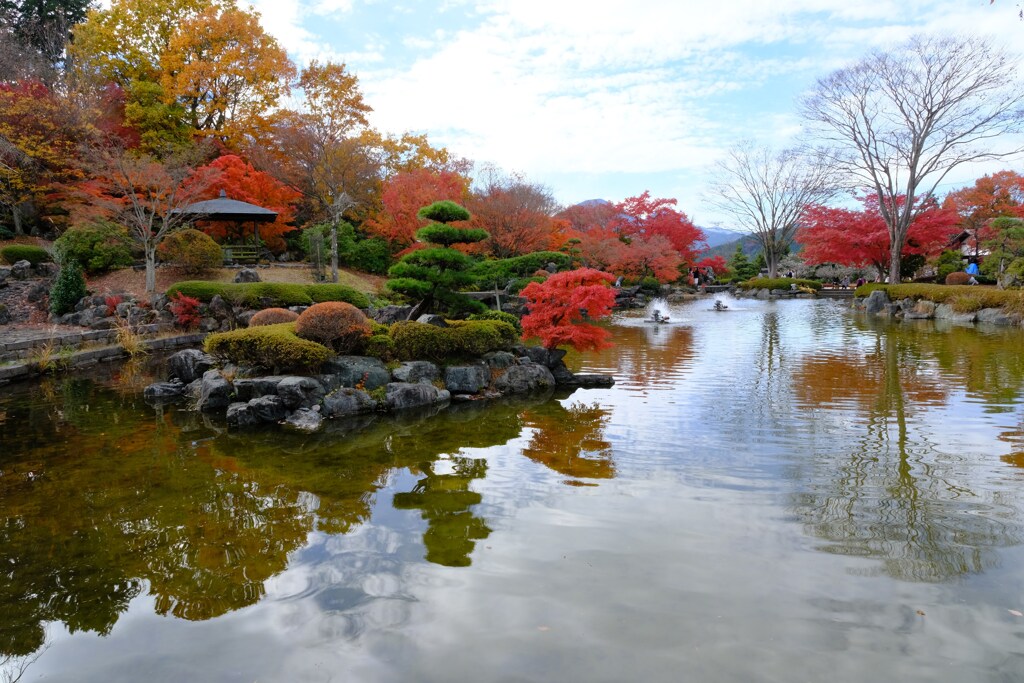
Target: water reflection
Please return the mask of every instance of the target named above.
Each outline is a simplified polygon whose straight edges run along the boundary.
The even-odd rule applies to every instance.
[[[916,581],[944,581],[963,574],[983,571],[999,562],[996,549],[1022,541],[1018,522],[1000,512],[998,503],[977,476],[974,455],[947,451],[922,416],[949,398],[948,382],[940,377],[934,357],[944,352],[944,343],[932,348],[917,343],[912,334],[896,332],[877,336],[863,353],[855,346],[842,353],[814,353],[803,358],[794,374],[795,392],[804,406],[848,412],[849,426],[835,442],[840,452],[810,456],[810,463],[801,465],[801,477],[808,489],[795,495],[796,509],[812,533],[828,542],[824,551],[879,559],[884,572],[898,579]]]
[[[611,443],[604,438],[603,432],[611,412],[596,404],[589,405],[579,402],[573,403],[567,407],[558,402],[549,402],[524,412],[525,425],[535,430],[528,445],[523,450],[523,454],[532,460],[542,464],[556,472],[575,479],[610,479],[616,476]]]
[[[639,317],[622,319],[630,324],[615,327],[614,347],[586,355],[586,364],[589,371],[600,371],[614,373],[618,387],[630,389],[672,389],[677,381],[692,364],[696,356],[694,345],[694,331],[689,325],[673,323],[666,325],[644,324]],[[572,367],[579,367],[580,357],[570,352],[565,362]],[[677,313],[673,312],[673,319],[677,318]]]

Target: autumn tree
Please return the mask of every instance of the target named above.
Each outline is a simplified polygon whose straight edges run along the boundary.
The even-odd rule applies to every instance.
[[[947,37],[919,36],[888,52],[873,52],[859,62],[819,80],[812,94],[804,99],[801,106],[804,118],[816,127],[816,136],[832,149],[830,162],[859,186],[866,187],[876,194],[891,244],[889,270],[890,281],[899,281],[901,256],[913,220],[925,207],[923,203],[954,168],[966,163],[1003,158],[1018,151],[1019,146],[1005,142],[996,148],[992,140],[1021,130],[1024,95],[1017,61],[979,37]]]
[[[638,237],[649,240],[652,236],[659,235],[665,237],[670,247],[677,253],[681,262],[690,264],[695,260],[696,254],[705,239],[705,235],[685,214],[675,209],[678,200],[670,198],[652,198],[649,191],[645,191],[641,195],[630,197],[615,205],[615,213],[609,225],[620,237],[629,240]]]
[[[64,98],[58,97],[50,88],[37,81],[24,81],[11,84],[0,84],[0,206],[5,209],[16,234],[24,234],[27,221],[38,212],[40,202],[58,183],[70,181],[77,171],[74,162],[79,144],[90,137],[92,130],[84,121],[81,113]],[[29,229],[34,235],[40,226],[33,221]]]
[[[610,314],[615,301],[615,291],[609,286],[615,279],[611,274],[585,268],[553,274],[541,283],[531,282],[521,293],[527,300],[528,313],[521,320],[525,338],[539,338],[545,348],[553,349],[560,345],[569,345],[578,351],[597,350],[609,347],[607,330],[584,321],[596,321]]]
[[[90,150],[87,161],[91,176],[79,186],[80,203],[75,209],[77,215],[84,219],[106,218],[125,226],[133,240],[144,250],[146,266],[146,291],[151,294],[156,290],[155,268],[157,248],[168,235],[189,223],[191,217],[180,210],[198,200],[217,178],[218,174],[213,168],[200,173],[194,172],[193,159],[183,154],[161,161],[145,155],[136,155],[112,146],[97,147]]]
[[[183,108],[188,124],[201,133],[215,135],[231,147],[236,147],[240,137],[258,137],[265,129],[265,117],[289,91],[289,84],[295,75],[295,68],[282,47],[261,27],[258,14],[253,11],[208,7],[204,11],[185,19],[170,39],[166,49],[160,57],[161,79],[165,102],[178,102]]]
[[[610,252],[608,267],[612,272],[628,276],[638,281],[644,278],[652,277],[663,283],[672,282],[680,278],[680,267],[685,262],[667,237],[661,234],[654,234],[648,237],[635,237],[627,244],[617,240],[617,244]]]
[[[464,310],[476,311],[484,307],[478,302],[456,291],[471,284],[474,278],[468,271],[472,263],[471,257],[451,247],[455,245],[475,243],[487,239],[487,233],[480,229],[455,227],[449,223],[467,221],[472,217],[465,208],[451,201],[439,201],[421,208],[419,218],[433,222],[417,232],[417,239],[433,246],[408,253],[389,270],[388,289],[418,301],[407,318],[412,320],[429,311],[436,304],[442,304],[449,310],[459,311]]]
[[[475,226],[485,230],[491,235],[484,245],[488,253],[497,258],[507,258],[561,246],[551,243],[555,225],[553,217],[559,207],[550,190],[542,185],[530,182],[523,176],[518,174],[506,175],[493,171],[488,174],[482,186],[473,192],[467,204],[473,213]]]
[[[387,241],[393,253],[414,244],[416,232],[424,225],[418,214],[420,208],[435,200],[464,201],[468,190],[468,179],[452,171],[434,171],[423,168],[398,173],[385,182],[381,198],[383,209],[365,223],[363,227],[366,231]]]
[[[200,169],[196,177],[208,187],[200,193],[197,200],[214,199],[223,191],[229,198],[261,206],[278,214],[274,223],[260,225],[259,236],[273,253],[279,253],[285,250],[286,246],[283,234],[293,229],[294,205],[301,197],[298,192],[278,181],[268,173],[258,171],[250,164],[236,155],[224,155]],[[204,224],[204,232],[219,240],[243,238],[237,230],[251,230],[251,226],[221,221]],[[216,178],[211,183],[208,178]]]
[[[873,266],[877,271],[880,280],[885,276],[891,262],[888,232],[879,201],[873,194],[859,198],[864,208],[859,211],[823,206],[809,207],[805,213],[804,226],[798,231],[797,239],[803,246],[803,260],[810,264],[832,263],[852,267]],[[958,215],[953,209],[940,207],[933,201],[914,218],[903,246],[902,259],[915,255],[927,257],[937,255],[957,231]]]
[[[236,4],[231,0],[113,0],[108,8],[94,7],[89,10],[83,23],[75,27],[74,40],[69,49],[75,68],[82,76],[100,84],[113,82],[130,91],[135,81],[159,82],[161,72],[161,59],[167,51],[174,36],[185,22],[211,8],[230,11]]]
[[[789,150],[777,152],[767,147],[756,147],[748,143],[739,145],[728,151],[725,158],[718,162],[710,186],[711,202],[734,219],[738,225],[751,233],[760,243],[770,277],[777,277],[778,262],[789,250],[807,207],[824,202],[835,191],[829,167],[821,156]]]
[[[944,203],[955,209],[961,217],[961,227],[968,232],[968,239],[973,240],[976,258],[980,251],[980,233],[990,220],[1002,216],[1024,216],[1024,177],[1014,171],[1004,170],[977,179],[974,184],[949,193]]]

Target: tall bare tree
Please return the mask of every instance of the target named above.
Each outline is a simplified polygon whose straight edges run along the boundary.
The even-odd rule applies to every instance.
[[[734,147],[717,164],[710,185],[710,201],[737,221],[738,225],[752,233],[761,244],[770,277],[776,277],[779,261],[788,251],[805,210],[808,206],[826,201],[834,192],[833,174],[830,166],[820,154],[788,150],[779,151],[746,143]]]
[[[1012,141],[1002,136],[1022,131],[1024,95],[1017,61],[980,38],[917,36],[889,52],[873,52],[859,62],[819,80],[813,92],[800,103],[803,117],[814,125],[816,136],[830,147],[833,164],[849,177],[851,184],[876,191],[891,243],[890,282],[899,282],[900,257],[911,222],[948,173],[961,164],[1006,157],[1024,150],[1019,140]]]

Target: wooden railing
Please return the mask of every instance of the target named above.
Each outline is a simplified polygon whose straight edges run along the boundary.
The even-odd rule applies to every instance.
[[[223,262],[227,263],[250,262],[254,263],[258,260],[259,252],[258,247],[254,245],[222,245]]]

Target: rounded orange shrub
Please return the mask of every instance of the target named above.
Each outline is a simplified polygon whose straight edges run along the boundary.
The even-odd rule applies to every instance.
[[[967,285],[971,277],[968,273],[961,271],[957,271],[951,273],[946,276],[945,283],[947,285]]]
[[[371,334],[371,323],[360,310],[350,304],[343,302],[324,302],[312,305],[297,317],[296,324],[296,333],[299,337],[318,342],[332,348],[338,353],[349,353],[359,350]]]
[[[283,308],[268,308],[258,312],[252,316],[249,323],[249,327],[255,327],[296,321],[299,316],[297,313]]]

